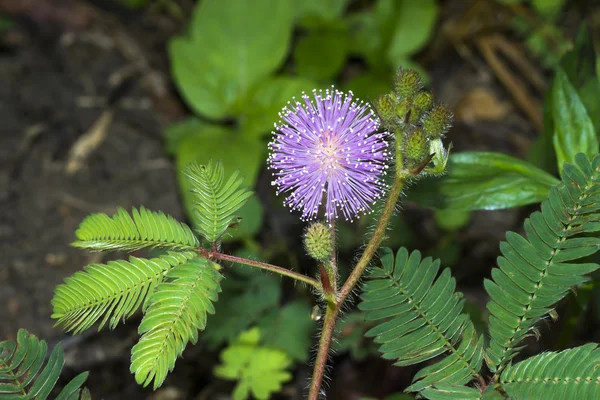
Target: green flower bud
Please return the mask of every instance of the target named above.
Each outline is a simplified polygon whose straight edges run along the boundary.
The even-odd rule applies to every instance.
[[[429,154],[429,150],[430,146],[429,142],[425,133],[421,128],[417,128],[416,130],[409,135],[405,140],[404,147],[405,151],[405,155],[407,159],[417,164],[425,159]],[[409,165],[409,167],[413,167],[413,165]]]
[[[423,123],[423,129],[430,138],[438,138],[448,132],[453,120],[453,115],[449,108],[438,102],[425,117]]]
[[[413,103],[411,109],[410,120],[409,122],[413,124],[421,120],[422,116],[433,107],[433,96],[431,92],[427,91],[420,91],[415,95],[413,99]]]
[[[310,225],[307,229],[304,236],[304,243],[307,253],[313,258],[319,261],[326,261],[331,259],[333,252],[333,244],[331,232],[327,225],[317,222]]]
[[[394,84],[395,91],[397,96],[401,99],[414,96],[422,87],[423,85],[421,78],[418,72],[411,69],[407,69],[399,68]]]
[[[396,113],[397,101],[396,96],[392,94],[385,94],[380,96],[379,96],[376,102],[376,107],[377,113],[381,120],[385,124],[391,121],[396,117]]]
[[[406,98],[399,103],[396,109],[397,116],[401,119],[402,122],[404,122],[406,117],[411,109],[411,104],[412,98],[408,97],[410,98]]]

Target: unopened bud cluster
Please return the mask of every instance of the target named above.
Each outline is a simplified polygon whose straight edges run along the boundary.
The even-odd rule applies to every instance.
[[[304,243],[307,253],[313,258],[318,261],[329,261],[333,254],[333,243],[331,230],[324,224],[319,222],[317,222],[310,225],[307,229],[304,236]]]
[[[433,155],[433,168],[425,168],[425,172],[440,173],[445,169],[448,155],[441,142],[451,125],[453,120],[452,112],[444,105],[435,102],[431,92],[423,89],[423,83],[419,73],[413,70],[400,68],[395,78],[393,92],[382,95],[377,99],[375,107],[385,129],[396,134],[396,163],[399,168],[414,169],[425,162]]]

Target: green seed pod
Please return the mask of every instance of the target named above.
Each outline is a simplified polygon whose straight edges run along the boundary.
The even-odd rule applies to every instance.
[[[307,253],[313,258],[319,261],[327,261],[331,259],[333,252],[333,243],[330,229],[324,223],[317,222],[310,225],[307,229],[304,236],[304,243]]]
[[[401,99],[414,96],[423,86],[421,78],[418,72],[414,70],[410,69],[405,69],[399,68],[394,84],[395,91],[397,96]]]
[[[413,99],[413,103],[411,109],[410,120],[409,122],[414,124],[414,123],[418,122],[427,111],[430,111],[433,105],[433,96],[431,92],[427,91],[420,91],[415,95]]]
[[[392,94],[384,94],[379,96],[376,102],[376,108],[378,116],[380,117],[384,125],[391,121],[396,117],[396,113],[397,101],[396,96]]]
[[[417,164],[423,160],[429,155],[429,144],[426,133],[420,128],[418,128],[413,132],[405,139],[404,148],[405,152],[405,156],[408,160],[413,162]]]
[[[433,138],[438,138],[448,132],[453,120],[453,115],[449,108],[438,102],[425,117],[423,123],[423,128],[428,137]]]

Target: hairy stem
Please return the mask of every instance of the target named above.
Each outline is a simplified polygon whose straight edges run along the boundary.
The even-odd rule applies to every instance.
[[[338,299],[338,307],[342,305],[354,288],[360,279],[380,245],[384,238],[386,229],[395,209],[396,204],[402,191],[403,187],[408,175],[398,174],[396,176],[387,198],[381,215],[374,231],[368,243],[357,264],[339,292]]]
[[[320,393],[320,388],[324,375],[328,359],[329,351],[333,338],[337,316],[340,309],[338,304],[328,303],[323,323],[319,344],[317,356],[315,363],[309,391],[309,400],[318,400]]]
[[[360,279],[364,272],[384,238],[386,229],[391,218],[405,182],[412,173],[398,173],[389,192],[381,215],[374,231],[362,255],[351,274],[344,284],[337,296],[335,304],[328,303],[322,330],[309,393],[309,400],[316,400],[319,398],[320,390],[334,333],[336,320],[338,314],[345,301]]]
[[[322,290],[321,285],[317,280],[302,274],[281,267],[266,263],[229,255],[214,251],[201,250],[201,254],[206,257],[224,261],[228,261],[251,266],[267,270],[308,284],[320,291]]]
[[[337,255],[336,238],[335,221],[333,219],[330,223],[331,236],[332,240],[332,248],[333,250],[331,262],[332,272],[332,277],[333,281],[332,283],[335,294],[336,292],[337,294],[338,286],[337,279],[338,281]]]

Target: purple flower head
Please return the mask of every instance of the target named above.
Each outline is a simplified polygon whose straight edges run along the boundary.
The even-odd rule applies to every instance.
[[[388,156],[386,139],[387,133],[376,133],[380,124],[367,104],[353,101],[352,91],[346,95],[332,89],[324,92],[313,90],[314,103],[306,93],[302,95],[303,102],[295,101],[287,105],[280,114],[282,121],[277,127],[270,145],[269,167],[275,171],[273,185],[277,186],[277,193],[288,193],[284,203],[292,209],[302,211],[302,220],[315,219],[325,193],[325,218],[331,222],[341,212],[346,219],[352,220],[362,214],[370,211],[375,200],[381,197],[384,187],[380,179],[387,168],[386,160]]]

